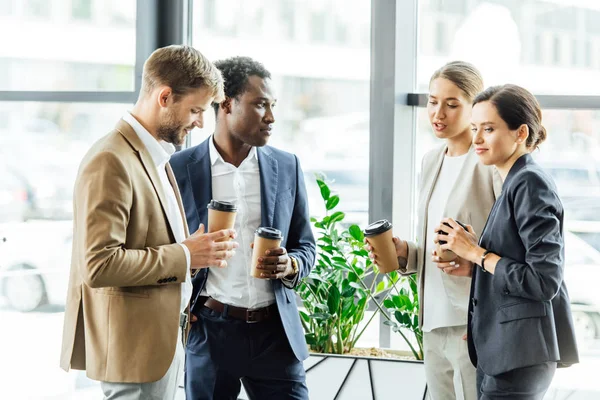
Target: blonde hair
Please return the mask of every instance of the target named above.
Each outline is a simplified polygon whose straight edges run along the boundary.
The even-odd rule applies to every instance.
[[[484,85],[482,76],[478,69],[473,65],[467,62],[461,61],[454,61],[446,64],[436,71],[435,71],[430,80],[430,85],[435,79],[440,78],[446,79],[450,81],[463,91],[470,102],[481,92],[484,90]]]
[[[200,52],[191,46],[179,45],[172,45],[155,50],[146,61],[143,68],[142,84],[141,93],[149,93],[158,86],[164,85],[171,88],[176,101],[181,96],[187,94],[191,89],[208,88],[213,96],[216,103],[224,100],[224,82],[220,71]]]

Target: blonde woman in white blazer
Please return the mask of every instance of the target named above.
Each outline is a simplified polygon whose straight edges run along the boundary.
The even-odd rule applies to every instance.
[[[473,149],[470,122],[473,98],[484,89],[480,72],[472,64],[457,61],[449,63],[435,72],[430,81],[427,111],[433,131],[439,139],[444,139],[444,143],[427,153],[423,158],[421,170],[417,236],[415,242],[394,238],[401,274],[418,274],[420,307],[419,314],[419,324],[423,331],[425,369],[429,393],[432,400],[477,399],[476,372],[469,358],[465,337],[467,330],[467,316],[472,264],[459,258],[442,263],[435,251],[435,229],[440,223],[441,219],[449,217],[472,226],[475,232],[481,232],[494,202],[501,189],[501,180],[494,168],[481,164]]]

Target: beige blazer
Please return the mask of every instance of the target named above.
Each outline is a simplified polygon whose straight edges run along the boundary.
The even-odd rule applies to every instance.
[[[480,235],[493,205],[501,190],[502,184],[501,178],[495,167],[482,165],[472,146],[471,147],[458,177],[451,192],[444,210],[444,216],[449,217],[472,226],[476,233]],[[424,279],[425,259],[432,256],[425,253],[424,243],[432,238],[433,232],[426,232],[429,202],[440,171],[447,148],[445,144],[425,154],[423,159],[421,172],[418,211],[417,236],[415,242],[408,241],[408,257],[406,267],[401,267],[400,272],[405,275],[417,273],[420,304],[423,304],[424,293]],[[471,282],[470,278],[453,276],[442,274],[446,295],[448,299],[455,308],[465,315],[465,325],[467,321],[468,299],[464,299],[464,292],[468,293]],[[423,315],[423,307],[419,307],[419,326],[422,327]]]
[[[74,189],[74,228],[72,258],[62,344],[61,367],[85,370],[91,379],[110,382],[153,382],[164,376],[174,357],[178,336],[181,294],[181,284],[186,278],[187,261],[183,248],[175,240],[166,216],[166,198],[152,158],[134,130],[122,119],[112,132],[93,145],[81,163]],[[180,208],[182,203],[169,165],[168,171]],[[187,234],[187,225],[184,217],[184,226]]]

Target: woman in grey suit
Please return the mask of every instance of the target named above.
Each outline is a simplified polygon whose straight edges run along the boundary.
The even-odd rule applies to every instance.
[[[434,400],[476,399],[476,371],[469,359],[465,335],[472,263],[457,257],[453,253],[437,254],[435,250],[433,227],[437,226],[443,217],[452,217],[481,230],[500,190],[501,183],[498,174],[494,180],[494,169],[481,164],[472,146],[472,133],[470,129],[470,116],[474,97],[483,90],[483,81],[479,72],[473,65],[463,62],[450,62],[434,73],[430,81],[428,105],[427,109],[432,129],[438,138],[444,139],[444,143],[426,154],[423,158],[420,179],[420,199],[418,209],[418,222],[417,237],[415,241],[406,241],[395,237],[394,241],[399,259],[399,269],[402,274],[417,273],[419,284],[419,323],[423,330],[425,370],[429,393]],[[447,261],[441,263],[440,255]]]
[[[502,193],[491,212],[478,244],[476,238],[450,219],[443,220],[451,227],[441,224],[438,228],[447,234],[436,238],[447,242],[442,247],[479,266],[473,270],[473,282],[471,293],[468,343],[471,359],[476,366],[480,399],[542,399],[550,384],[557,367],[567,366],[579,362],[568,295],[563,276],[564,263],[563,208],[552,179],[534,161],[530,153],[546,139],[546,132],[541,123],[541,110],[535,97],[524,89],[514,85],[491,87],[475,98],[472,121],[476,151],[484,165],[495,165],[504,181]]]

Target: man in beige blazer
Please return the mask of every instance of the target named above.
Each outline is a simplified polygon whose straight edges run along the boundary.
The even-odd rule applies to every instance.
[[[203,113],[214,102],[223,99],[223,81],[220,73],[199,51],[187,46],[170,46],[155,51],[144,64],[142,87],[138,101],[109,134],[94,144],[81,163],[74,189],[74,229],[72,259],[63,335],[61,367],[86,370],[88,377],[100,381],[106,399],[174,399],[183,363],[180,320],[185,320],[185,310],[191,294],[190,270],[213,266],[224,266],[238,244],[232,241],[216,242],[220,238],[236,236],[232,230],[225,230],[205,235],[203,226],[190,237],[178,189],[168,162],[169,158],[191,129],[203,126]]]

